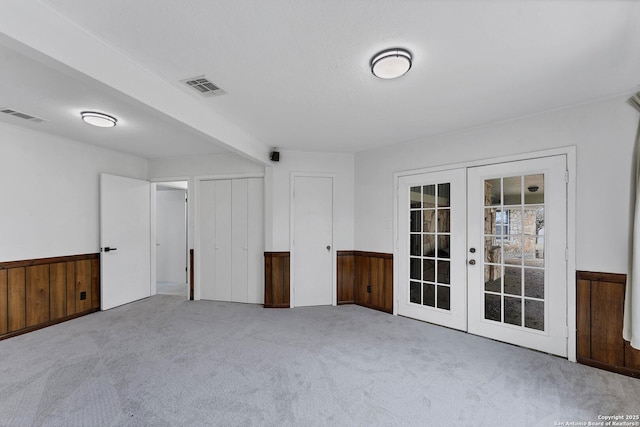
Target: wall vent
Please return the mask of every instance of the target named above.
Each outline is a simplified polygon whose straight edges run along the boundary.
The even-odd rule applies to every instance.
[[[44,122],[45,120],[14,110],[6,108],[2,109],[0,109],[0,112],[6,114],[21,118],[22,119],[27,120],[38,123]]]
[[[181,81],[201,94],[207,96],[223,94],[225,92],[204,76],[200,76],[181,80]]]

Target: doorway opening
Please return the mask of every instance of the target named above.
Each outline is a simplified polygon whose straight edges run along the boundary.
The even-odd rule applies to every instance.
[[[156,239],[155,243],[156,257],[156,294],[181,296],[188,298],[189,289],[188,282],[188,216],[187,203],[188,181],[173,181],[169,182],[160,182],[156,184],[155,204],[156,210]]]

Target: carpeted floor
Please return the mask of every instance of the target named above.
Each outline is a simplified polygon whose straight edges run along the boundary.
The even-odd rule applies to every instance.
[[[156,282],[156,293],[162,295],[176,295],[180,296],[187,297],[187,290],[188,284],[184,283],[180,284],[181,283],[167,282]]]
[[[640,380],[572,363],[563,359],[439,327],[354,306],[266,309],[261,306],[207,301],[189,302],[179,296],[158,296],[0,342],[0,424],[8,426],[38,425],[55,426],[177,426],[181,425],[304,426],[314,425],[463,426],[553,426],[557,423],[598,421],[598,416],[640,413]]]

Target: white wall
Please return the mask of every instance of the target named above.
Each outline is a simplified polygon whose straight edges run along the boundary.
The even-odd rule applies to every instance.
[[[194,176],[265,173],[265,251],[289,251],[290,215],[290,186],[291,172],[309,172],[334,174],[336,178],[336,205],[334,223],[337,238],[334,244],[336,250],[353,250],[354,242],[353,232],[354,212],[353,196],[354,192],[354,156],[350,154],[336,154],[281,151],[280,162],[273,162],[267,167],[236,155],[230,154],[168,159],[149,159],[149,179],[154,180],[164,180],[174,178],[189,178],[192,190]],[[190,212],[190,223],[193,224],[193,212]],[[193,242],[190,237],[189,248],[193,248]],[[190,228],[190,235],[194,230]]]
[[[290,239],[290,194],[291,172],[300,172],[328,173],[335,175],[334,234],[335,238],[334,245],[335,250],[352,250],[354,246],[354,233],[353,229],[354,219],[354,155],[348,154],[314,153],[286,151],[280,151],[280,161],[267,168],[265,173],[266,231],[265,251],[289,251]]]
[[[136,178],[147,178],[147,160],[32,130],[0,123],[0,261],[7,261],[99,252],[99,173],[106,173]]]
[[[187,266],[186,215],[185,202],[186,190],[162,190],[156,192],[156,282],[186,283]]]
[[[264,166],[235,154],[218,154],[216,155],[206,155],[194,157],[189,157],[154,159],[149,159],[149,180],[155,181],[188,180],[188,188],[189,207],[188,216],[188,249],[194,249],[194,208],[195,204],[194,177],[201,176],[213,176],[243,174],[264,174]]]
[[[161,178],[181,177],[188,177],[208,175],[216,175],[236,173],[260,173],[264,172],[264,166],[260,164],[234,154],[219,154],[215,155],[206,155],[194,157],[167,158],[161,159],[149,159],[149,178],[153,180]]]
[[[358,153],[355,158],[355,204],[356,208],[355,237],[355,249],[386,252],[393,252],[393,173],[403,171],[503,156],[559,147],[577,146],[577,168],[576,269],[581,270],[618,273],[626,273],[628,269],[630,218],[630,200],[634,141],[638,127],[638,113],[625,102],[627,97],[619,97],[569,109],[546,113],[513,121],[437,137],[427,138],[405,144]]]

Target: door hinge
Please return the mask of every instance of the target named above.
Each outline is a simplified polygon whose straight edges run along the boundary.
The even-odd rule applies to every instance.
[[[569,172],[567,169],[565,172],[565,183],[569,183]]]
[[[567,248],[565,248],[565,261],[568,261],[569,259],[569,249]]]

